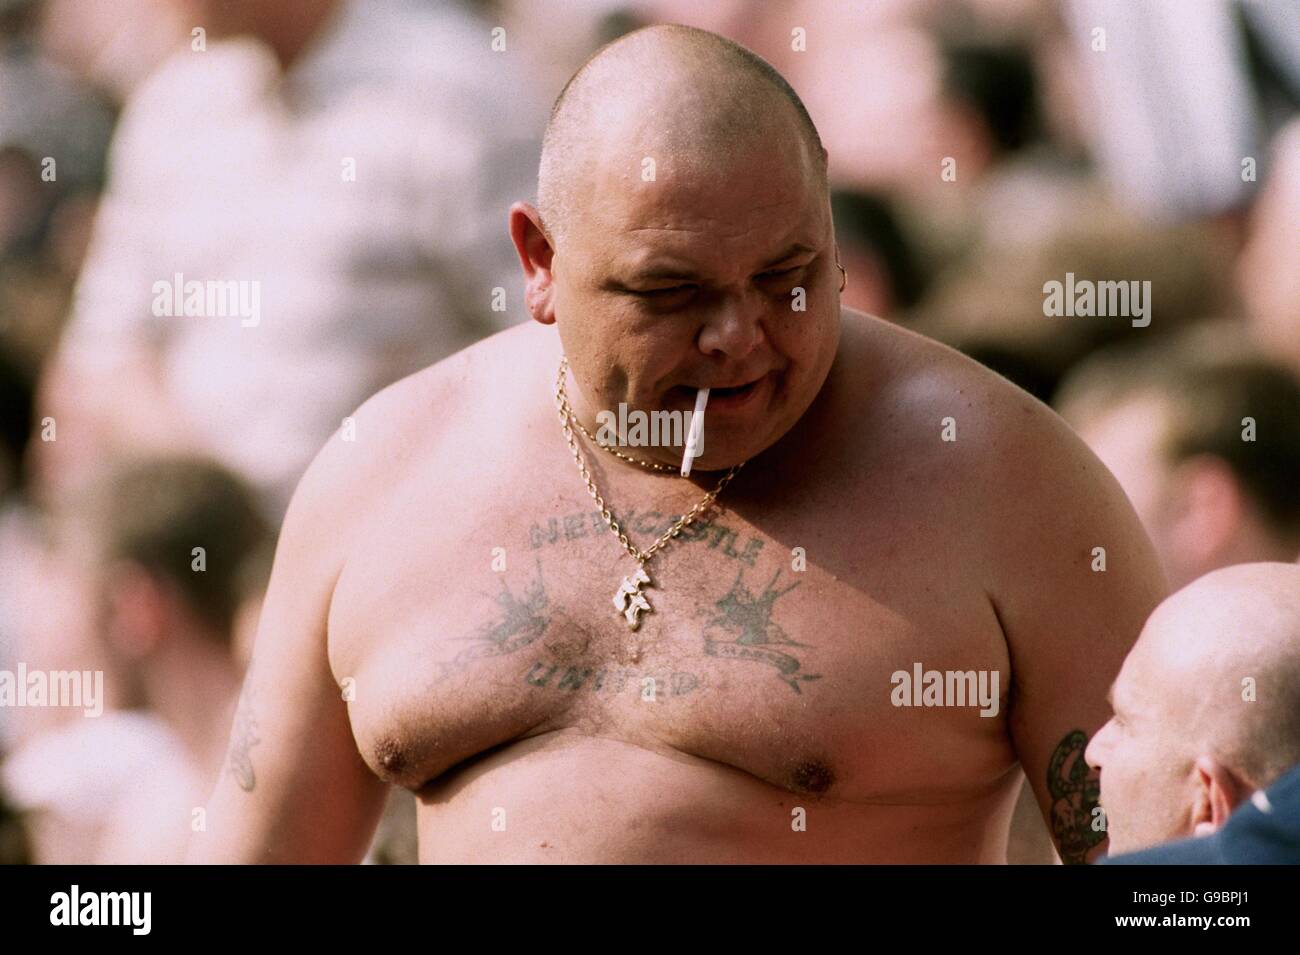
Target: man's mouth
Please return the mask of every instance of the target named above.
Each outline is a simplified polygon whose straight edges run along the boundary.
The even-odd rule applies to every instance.
[[[755,379],[755,380],[741,385],[729,387],[715,387],[710,390],[710,401],[733,397],[739,397],[748,394],[760,383],[762,379]]]
[[[770,373],[747,382],[722,386],[711,386],[705,417],[714,412],[728,412],[744,410],[755,404],[769,391],[768,384],[772,378]],[[698,389],[690,386],[679,386],[673,390],[677,396],[677,404],[689,408],[693,406]]]

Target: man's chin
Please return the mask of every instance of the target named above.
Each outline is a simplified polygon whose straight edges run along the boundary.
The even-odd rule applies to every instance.
[[[1117,835],[1113,828],[1108,826],[1106,856],[1116,856],[1126,854],[1137,850],[1143,847],[1135,847],[1122,837]]]
[[[1113,856],[1137,852],[1152,848],[1182,838],[1180,833],[1172,833],[1165,835],[1159,835],[1152,833],[1134,833],[1121,830],[1117,832],[1112,825],[1108,825],[1108,841],[1107,856]]]
[[[723,472],[747,461],[763,451],[764,447],[750,442],[730,444],[715,440],[706,446],[705,453],[694,459],[692,465],[692,473],[711,472]]]

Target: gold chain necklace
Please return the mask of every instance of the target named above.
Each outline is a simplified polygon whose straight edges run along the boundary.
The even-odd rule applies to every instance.
[[[679,469],[673,466],[639,459],[623,453],[611,446],[600,441],[574,416],[570,419],[572,424],[592,443],[623,460],[645,468],[661,472],[673,472]]]
[[[722,477],[716,487],[689,511],[682,515],[647,550],[642,551],[631,543],[601,496],[589,472],[573,431],[574,424],[590,438],[590,434],[576,418],[569,404],[565,387],[565,379],[568,368],[567,358],[562,356],[557,377],[555,398],[565,437],[589,493],[600,510],[601,517],[626,551],[638,564],[638,570],[630,577],[624,577],[613,598],[613,604],[624,617],[630,630],[637,630],[641,613],[653,612],[653,608],[641,590],[642,586],[654,586],[645,565],[659,550],[689,526],[708,508],[746,462],[735,465]],[[659,464],[662,470],[675,470]],[[628,458],[635,463],[648,463]]]

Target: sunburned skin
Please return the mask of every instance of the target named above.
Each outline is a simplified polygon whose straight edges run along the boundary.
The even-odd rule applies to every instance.
[[[1017,753],[1009,731],[1018,672],[978,558],[982,523],[937,516],[975,506],[969,491],[938,476],[919,481],[919,444],[940,452],[937,429],[907,426],[896,413],[857,430],[874,438],[862,453],[822,463],[792,442],[750,462],[707,518],[688,528],[655,560],[654,608],[633,639],[607,597],[632,564],[589,501],[545,402],[550,361],[536,356],[532,398],[538,417],[509,436],[529,449],[520,459],[481,448],[474,466],[458,477],[439,465],[442,447],[469,446],[481,421],[454,425],[411,462],[413,476],[370,513],[336,583],[330,612],[330,656],[336,680],[352,677],[358,690],[348,714],[360,754],[376,777],[417,792],[424,861],[680,859],[990,862],[1004,860],[1007,819],[1017,791]],[[1082,861],[1105,837],[1092,827],[1097,785],[1082,760],[1089,718],[1075,716],[1039,754],[1047,816],[1066,861]],[[588,448],[618,519],[641,546],[661,535],[700,492],[694,483],[637,471]],[[994,720],[972,708],[900,709],[890,703],[890,674],[919,661],[944,670],[998,670],[1003,690]],[[851,334],[845,361],[874,336],[887,340],[899,333],[874,322]],[[812,420],[825,429],[841,404],[829,395]],[[495,808],[505,811],[506,829],[494,833],[484,822]],[[507,569],[493,572],[486,557],[500,545]],[[791,567],[796,545],[810,555],[804,570]],[[808,817],[807,829],[790,828],[796,807]],[[539,339],[519,350],[547,354]],[[954,499],[936,512],[934,494]],[[526,404],[523,387],[507,404]]]
[[[709,514],[654,558],[653,610],[633,636],[609,597],[635,565],[590,503],[549,401],[560,344],[540,325],[512,330],[391,389],[358,413],[358,431],[374,443],[328,450],[339,484],[288,520],[278,575],[295,583],[269,594],[250,679],[212,816],[244,821],[204,836],[212,858],[346,859],[360,857],[387,784],[416,792],[422,861],[729,861],[1004,862],[1009,818],[1024,767],[1065,862],[1082,862],[1104,850],[1104,832],[1095,829],[1096,777],[1081,759],[1088,737],[1106,719],[1105,688],[1163,585],[1144,535],[1095,459],[1041,406],[965,358],[892,326],[846,311],[842,356],[806,420],[784,440],[749,462]],[[716,479],[645,471],[588,448],[588,458],[615,514],[640,547],[654,539]],[[930,670],[999,671],[997,716],[981,717],[978,706],[895,707],[890,675],[920,663]],[[326,640],[315,649],[271,636],[303,594],[320,593]],[[1092,573],[1088,554],[1099,539],[1126,575]],[[939,420],[954,410],[965,436],[954,447],[941,442]],[[477,398],[490,386],[515,414],[503,420]],[[320,689],[291,689],[307,673]]]
[[[362,856],[389,785],[417,794],[420,859],[429,862],[1002,862],[1023,769],[1064,862],[1092,861],[1106,849],[1095,775],[1081,758],[1089,737],[1110,716],[1104,693],[1166,585],[1151,547],[1117,483],[1062,421],[1028,395],[951,349],[840,305],[836,250],[820,150],[766,81],[708,87],[727,73],[698,49],[672,60],[681,30],[656,30],[613,49],[640,53],[588,76],[590,100],[627,99],[578,158],[587,167],[558,241],[527,202],[511,207],[510,232],[525,274],[525,302],[533,319],[383,390],[355,413],[352,440],[332,439],[304,477],[286,519],[259,628],[245,714],[194,856],[213,860],[348,861]],[[591,432],[616,407],[687,413],[700,389],[710,388],[706,442],[683,479],[680,446],[635,448],[657,471],[581,444],[590,479],[629,543],[644,551],[741,464],[712,507],[643,567],[597,510],[556,413],[556,377],[564,356],[573,417]],[[900,706],[891,676],[899,671],[967,674],[998,697]],[[617,595],[631,589],[652,608],[629,621]],[[657,157],[655,178],[636,176],[646,155]],[[626,82],[651,70],[665,83]],[[755,381],[749,396],[723,391]]]

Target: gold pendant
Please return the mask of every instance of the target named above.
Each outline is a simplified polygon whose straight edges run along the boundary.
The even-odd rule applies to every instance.
[[[643,585],[651,585],[651,580],[644,567],[640,566],[632,577],[624,577],[613,599],[614,606],[624,617],[629,628],[635,631],[639,625],[639,614],[653,612],[652,607],[640,589]]]

